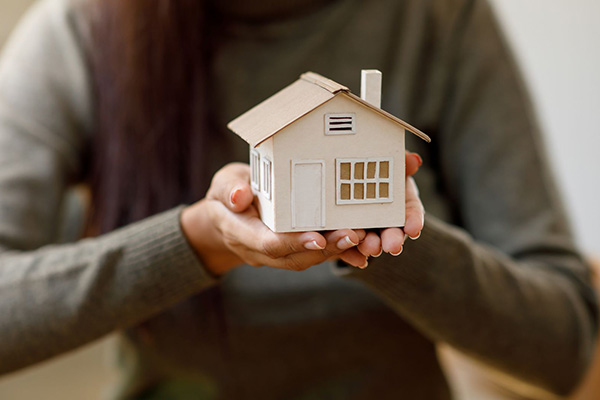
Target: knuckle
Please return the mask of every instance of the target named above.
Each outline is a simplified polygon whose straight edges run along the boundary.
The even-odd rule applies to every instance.
[[[294,256],[291,256],[286,258],[286,267],[292,270],[297,271],[301,271],[305,270],[311,266],[303,262],[298,257]]]
[[[326,249],[320,251],[321,253],[322,258],[325,260],[331,257],[338,255],[340,253],[336,253]]]
[[[285,241],[284,246],[287,254],[290,254],[295,253],[299,251],[297,248],[296,243],[292,240],[287,240],[289,241]]]
[[[267,256],[275,259],[281,257],[281,248],[278,242],[272,239],[265,239],[262,243],[262,252]]]

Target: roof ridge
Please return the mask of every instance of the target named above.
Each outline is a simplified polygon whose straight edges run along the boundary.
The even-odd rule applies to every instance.
[[[327,90],[333,94],[336,94],[341,91],[350,92],[349,88],[336,82],[317,73],[311,72],[310,71],[301,75],[300,78],[301,79],[311,83],[315,84],[324,89]]]
[[[258,145],[297,120],[338,95],[342,94],[370,109],[378,114],[391,120],[427,142],[432,141],[429,137],[418,129],[384,110],[369,103],[352,93],[347,87],[313,72],[308,72],[301,75],[299,79],[250,109],[229,123],[228,127],[254,147]]]

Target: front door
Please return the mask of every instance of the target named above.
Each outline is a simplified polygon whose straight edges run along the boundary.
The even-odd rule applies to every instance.
[[[324,188],[324,181],[325,177],[324,173],[325,167],[323,161],[309,160],[311,161],[293,161],[292,164],[293,171],[292,176],[292,228],[297,229],[320,229],[325,227]]]

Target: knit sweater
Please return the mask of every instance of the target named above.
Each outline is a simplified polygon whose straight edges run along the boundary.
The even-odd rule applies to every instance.
[[[312,70],[357,90],[360,68],[378,68],[384,72],[383,108],[426,131],[434,141],[429,145],[407,137],[407,147],[422,154],[425,163],[416,177],[428,216],[420,239],[407,243],[401,257],[384,255],[371,261],[367,270],[341,269],[327,262],[300,273],[267,268],[239,267],[219,280],[209,276],[188,244],[179,224],[180,207],[101,236],[66,244],[55,244],[61,204],[68,186],[85,180],[86,154],[94,129],[94,101],[90,90],[88,0],[42,0],[31,10],[9,42],[0,61],[0,373],[13,371],[75,348],[116,330],[125,330],[120,351],[124,379],[114,396],[148,398],[291,399],[443,399],[451,397],[435,354],[434,342],[442,340],[483,362],[558,393],[566,393],[578,382],[589,360],[595,336],[597,307],[588,269],[575,248],[567,220],[549,170],[531,104],[487,2],[483,0],[335,0],[280,18],[253,18],[226,13],[212,67],[219,134],[228,136],[227,147],[207,149],[219,165],[247,159],[247,145],[225,130],[226,122],[295,80],[301,72]],[[216,302],[211,288],[218,286],[221,299]]]

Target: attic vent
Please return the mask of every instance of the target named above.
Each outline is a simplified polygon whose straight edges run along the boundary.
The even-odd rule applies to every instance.
[[[334,114],[325,114],[325,135],[335,135],[354,134],[356,133],[355,124],[355,113],[338,113]]]

